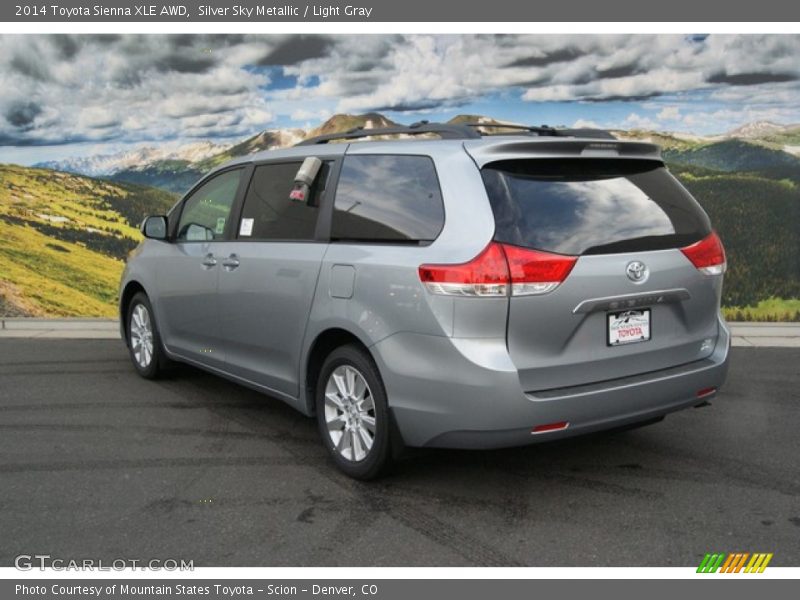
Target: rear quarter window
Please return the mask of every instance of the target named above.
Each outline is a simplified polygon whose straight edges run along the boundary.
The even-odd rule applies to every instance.
[[[432,158],[424,156],[396,155],[352,155],[345,156],[336,193],[331,232],[332,240],[378,242],[429,242],[437,237],[444,225],[444,211],[439,183]]]
[[[271,163],[256,166],[245,198],[238,233],[238,239],[243,239],[267,241],[271,240],[304,241],[314,240],[321,197],[324,192],[330,167],[328,163],[323,163],[310,191],[310,199],[306,202],[292,201],[289,196],[294,184],[294,178],[303,161],[289,161],[291,162]]]
[[[495,240],[510,244],[570,255],[597,254],[654,250],[685,246],[700,240],[710,232],[709,220],[699,205],[660,162],[639,160],[557,159],[504,160],[489,164],[481,170],[494,215],[496,227]]]

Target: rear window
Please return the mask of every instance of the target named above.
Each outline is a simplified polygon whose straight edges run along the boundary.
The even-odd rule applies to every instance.
[[[422,156],[400,155],[350,155],[345,158],[340,176],[336,194],[331,235],[333,240],[379,242],[426,242],[434,240],[442,229],[444,221],[444,210],[437,175],[431,158]]]
[[[680,247],[699,241],[711,231],[708,218],[695,200],[660,163],[653,161],[577,159],[534,159],[501,161],[484,166],[482,174],[496,222],[495,239],[501,242],[563,254],[575,255],[643,251]]]

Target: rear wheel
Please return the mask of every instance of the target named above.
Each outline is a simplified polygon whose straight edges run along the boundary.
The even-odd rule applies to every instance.
[[[168,362],[163,350],[159,334],[149,300],[143,292],[139,292],[132,298],[127,311],[127,335],[129,352],[135,368],[142,377],[153,379],[162,374]]]
[[[324,443],[339,468],[349,476],[359,479],[372,479],[384,472],[391,460],[391,449],[388,411],[384,387],[377,369],[372,359],[364,350],[354,345],[347,345],[336,349],[327,357],[322,367],[316,390],[316,409],[319,428]]]

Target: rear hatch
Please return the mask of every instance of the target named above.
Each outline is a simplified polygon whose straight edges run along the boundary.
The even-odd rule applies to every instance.
[[[551,255],[558,267],[553,284],[511,285],[507,331],[508,352],[519,371],[523,389],[532,392],[605,381],[686,364],[711,355],[718,333],[718,312],[725,255],[704,211],[658,160],[631,158],[505,158],[482,165],[482,175],[496,221],[495,243],[505,249],[514,282],[514,260],[517,255],[523,271],[529,255],[538,261]]]

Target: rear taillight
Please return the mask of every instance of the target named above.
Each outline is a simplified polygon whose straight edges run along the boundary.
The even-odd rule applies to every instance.
[[[567,277],[577,260],[576,257],[558,255],[492,242],[474,259],[466,263],[451,265],[423,265],[419,267],[419,276],[429,291],[436,294],[447,295],[483,297],[534,295],[542,294],[552,291]]]
[[[723,274],[726,269],[726,260],[724,248],[720,239],[714,231],[702,240],[691,245],[681,249],[684,254],[692,263],[697,269],[708,275],[716,275]]]
[[[512,288],[512,295],[536,295],[550,292],[566,279],[577,261],[577,257],[559,255],[507,245],[503,245],[510,272]]]
[[[508,295],[509,274],[508,267],[501,245],[496,243],[491,243],[476,257],[467,263],[447,265],[423,265],[419,267],[419,275],[421,280],[430,292],[437,294],[463,296],[504,296]]]

